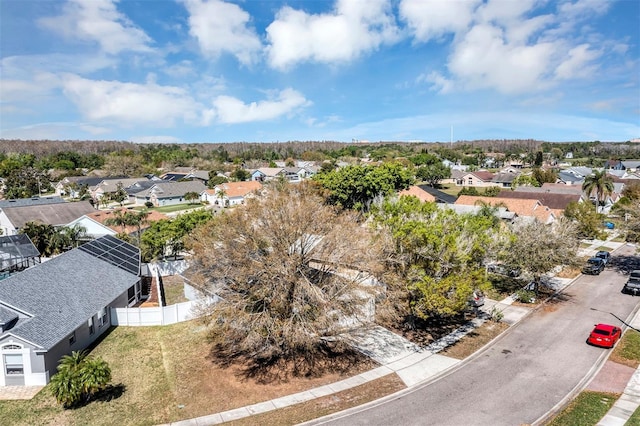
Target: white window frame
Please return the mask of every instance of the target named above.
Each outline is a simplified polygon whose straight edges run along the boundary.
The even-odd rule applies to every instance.
[[[87,327],[88,325],[90,335],[93,335],[95,332],[95,327],[94,323],[93,316],[89,318],[87,322]]]

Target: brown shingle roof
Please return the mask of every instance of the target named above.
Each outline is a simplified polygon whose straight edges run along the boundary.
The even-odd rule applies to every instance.
[[[573,201],[578,202],[581,198],[581,194],[569,194],[553,193],[544,191],[536,192],[503,191],[501,191],[497,197],[517,199],[526,199],[539,200],[544,205],[552,209],[565,210],[568,204]]]
[[[221,184],[215,187],[224,189],[226,196],[230,198],[235,197],[243,197],[250,193],[254,191],[260,190],[262,188],[262,184],[257,181],[243,181],[239,182],[229,182]],[[216,195],[216,188],[205,191],[211,195]]]
[[[419,187],[414,185],[404,190],[399,192],[399,196],[415,196],[423,202],[431,202],[435,201],[435,197]]]
[[[476,205],[476,202],[481,201],[491,205],[496,205],[503,204],[510,211],[515,213],[519,216],[523,216],[534,217],[546,224],[550,220],[552,213],[555,218],[555,214],[548,207],[543,205],[538,199],[521,199],[497,197],[471,196],[467,195],[463,195],[458,198],[454,204],[471,205]]]

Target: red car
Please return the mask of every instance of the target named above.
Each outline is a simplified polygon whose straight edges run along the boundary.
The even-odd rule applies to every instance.
[[[591,332],[589,338],[587,339],[587,343],[597,346],[612,348],[615,344],[621,337],[621,329],[615,326],[607,324],[597,324]]]

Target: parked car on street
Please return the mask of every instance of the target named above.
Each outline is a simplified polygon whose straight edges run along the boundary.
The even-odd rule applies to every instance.
[[[602,259],[604,261],[605,265],[608,263],[611,257],[611,256],[610,252],[606,251],[602,250],[604,251],[598,251],[595,255],[595,257]]]
[[[588,258],[587,262],[581,271],[585,274],[595,275],[599,275],[603,271],[605,267],[605,262],[601,258],[593,257],[589,259]]]
[[[635,270],[630,273],[630,275],[628,280],[625,284],[622,291],[624,293],[635,295],[640,294],[640,270]]]
[[[592,345],[604,347],[612,348],[615,344],[621,337],[621,329],[615,326],[607,324],[596,324],[594,328],[591,332],[587,340],[587,343]]]

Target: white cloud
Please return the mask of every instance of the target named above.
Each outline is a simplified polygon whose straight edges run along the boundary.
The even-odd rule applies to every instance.
[[[274,119],[283,115],[291,114],[300,108],[311,105],[302,94],[292,89],[288,88],[274,94],[271,99],[247,104],[236,98],[229,96],[218,96],[213,102],[214,110],[212,112],[219,122],[230,124],[242,123]]]
[[[103,134],[110,132],[107,128],[89,125],[84,123],[62,122],[49,122],[47,123],[40,123],[8,129],[0,129],[0,138],[11,139],[33,140],[68,139],[81,139]]]
[[[374,50],[385,43],[392,43],[398,40],[399,32],[388,0],[371,0],[367,1],[347,0],[338,0],[333,13],[314,15],[285,6],[277,13],[276,20],[269,25],[266,30],[269,43],[267,50],[270,66],[279,69],[286,69],[300,62],[311,61],[328,63],[351,61],[363,53]]]
[[[249,28],[250,15],[237,5],[217,0],[183,0],[189,14],[190,35],[196,38],[203,53],[207,56],[215,59],[225,51],[233,55],[244,65],[252,64],[257,59],[257,55],[262,47],[261,41],[253,29]]]
[[[519,93],[546,88],[548,84],[546,77],[552,57],[557,52],[557,45],[550,43],[540,43],[532,45],[512,44],[506,43],[502,32],[499,28],[486,25],[478,25],[471,29],[456,47],[450,58],[448,66],[451,73],[469,89],[482,89],[486,88],[495,89],[503,93]]]
[[[189,91],[179,87],[157,85],[151,76],[145,84],[127,83],[116,81],[96,81],[69,74],[63,77],[64,94],[75,104],[84,117],[90,120],[112,122],[122,127],[130,127],[134,125],[151,125],[165,128],[174,126],[178,122],[196,126],[207,126],[217,123],[230,124],[269,120],[294,113],[300,108],[311,104],[300,93],[292,89],[270,92],[269,99],[247,104],[232,96],[219,95],[211,100],[212,108],[205,108]]]
[[[149,45],[153,40],[143,31],[135,26],[127,17],[118,11],[115,4],[116,0],[93,0],[89,1],[77,0],[69,0],[64,6],[62,15],[52,17],[42,18],[38,21],[40,25],[64,36],[69,39],[99,43],[104,53],[115,54],[125,51],[148,52],[152,50]]]
[[[160,86],[153,83],[139,84],[114,81],[96,81],[82,78],[76,75],[66,75],[63,80],[64,93],[78,108],[83,115],[92,120],[99,120],[116,121],[122,124],[137,124],[141,123],[152,124],[161,127],[171,127],[178,119],[188,122],[196,120],[197,105],[185,90],[177,87],[169,86]]]
[[[583,77],[590,76],[595,70],[595,66],[591,63],[601,55],[601,53],[597,51],[591,50],[589,44],[583,44],[569,50],[566,60],[562,61],[555,70],[555,74],[558,79],[572,79],[578,77]]]
[[[400,3],[399,10],[400,17],[407,23],[416,40],[425,42],[432,39],[436,39],[448,33],[456,33],[465,30],[472,22],[474,10],[482,0],[449,1],[435,0],[404,0]]]
[[[426,82],[432,84],[431,89],[444,94],[452,91],[454,87],[454,83],[448,79],[438,72],[433,71],[427,74],[423,74],[419,75],[415,82],[420,83]]]

